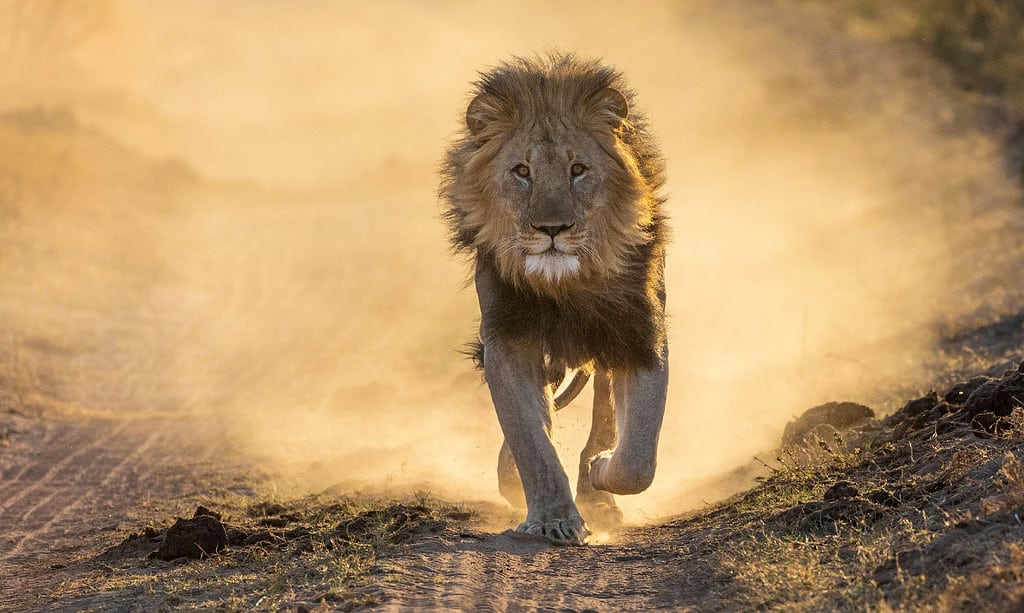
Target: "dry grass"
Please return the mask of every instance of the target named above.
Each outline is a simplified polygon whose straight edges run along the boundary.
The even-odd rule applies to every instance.
[[[715,547],[709,550],[709,563],[723,569],[733,579],[729,607],[746,610],[962,610],[970,602],[981,610],[1004,611],[1019,610],[1024,594],[1020,581],[1024,568],[1024,468],[1018,459],[1024,451],[1023,408],[1016,406],[989,433],[967,419],[972,412],[988,408],[983,397],[944,408],[936,395],[930,419],[914,418],[930,402],[911,404],[885,421],[842,434],[844,446],[812,436],[803,444],[780,451],[778,469],[759,487],[704,514],[687,520],[689,529],[715,531]],[[1003,390],[1019,384],[1022,372],[1002,378]]]

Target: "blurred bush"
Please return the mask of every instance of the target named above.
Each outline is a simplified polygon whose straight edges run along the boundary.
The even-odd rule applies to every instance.
[[[923,47],[933,56],[952,68],[959,83],[964,88],[1008,97],[1024,109],[1024,0],[915,0],[911,1],[877,0],[794,0],[798,3],[816,4],[846,25],[857,24],[861,30],[896,39],[906,40]]]
[[[919,3],[916,33],[934,55],[953,67],[961,83],[968,88],[1024,99],[1024,0],[924,0]]]

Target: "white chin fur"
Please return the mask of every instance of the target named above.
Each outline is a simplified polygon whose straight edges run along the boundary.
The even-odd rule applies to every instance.
[[[527,275],[541,277],[550,282],[557,282],[565,278],[573,277],[579,272],[580,264],[579,258],[575,255],[548,252],[541,254],[525,256],[525,270]]]

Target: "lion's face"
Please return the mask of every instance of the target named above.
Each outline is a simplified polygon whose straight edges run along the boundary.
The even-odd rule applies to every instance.
[[[462,207],[462,222],[474,235],[474,243],[494,253],[501,275],[516,283],[524,282],[543,292],[557,294],[579,282],[620,272],[626,252],[647,239],[642,227],[650,222],[649,194],[631,152],[619,142],[616,131],[629,114],[626,100],[620,92],[606,87],[574,105],[537,103],[521,109],[485,94],[474,100],[467,112],[467,127],[483,141],[468,160],[456,188],[465,188],[465,195],[452,198]]]
[[[586,133],[563,126],[546,129],[541,125],[524,126],[511,135],[488,168],[495,190],[494,206],[501,209],[499,214],[508,218],[508,227],[497,250],[505,257],[515,259],[525,276],[548,283],[559,283],[593,270],[595,252],[594,211],[608,203],[602,196],[614,171],[612,160],[602,151],[595,140]]]

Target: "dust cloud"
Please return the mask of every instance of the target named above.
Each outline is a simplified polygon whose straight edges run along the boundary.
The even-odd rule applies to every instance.
[[[979,307],[960,293],[973,256],[956,240],[973,214],[967,200],[980,190],[990,199],[1009,202],[1016,192],[1001,170],[998,145],[966,125],[941,76],[932,75],[910,52],[864,33],[840,37],[823,21],[787,4],[650,2],[630,12],[617,2],[509,3],[201,2],[4,2],[0,25],[7,40],[2,110],[61,109],[75,119],[75,139],[100,141],[117,155],[89,156],[56,168],[116,183],[126,177],[122,157],[174,171],[144,188],[159,191],[160,206],[141,212],[136,191],[111,189],[84,214],[51,209],[13,216],[4,231],[27,245],[81,243],[78,249],[24,251],[19,265],[0,261],[5,290],[31,278],[3,302],[8,319],[65,340],[87,338],[90,349],[66,361],[62,398],[82,410],[215,416],[217,434],[245,448],[289,490],[326,487],[420,489],[449,497],[497,499],[495,464],[501,437],[485,387],[458,349],[475,332],[476,298],[464,285],[468,268],[449,256],[436,202],[436,168],[446,139],[456,130],[474,73],[509,56],[558,47],[604,58],[626,73],[669,156],[669,206],[674,236],[667,265],[672,376],[657,479],[649,492],[621,500],[633,520],[683,511],[721,493],[708,486],[756,453],[773,448],[786,421],[818,402],[853,399],[886,411],[902,392],[928,386],[936,326]],[[558,416],[557,442],[571,473],[588,426],[587,394]],[[73,260],[93,274],[50,275],[56,260]],[[87,308],[92,335],[60,311]],[[28,315],[41,304],[59,311],[43,323]],[[55,138],[51,123],[25,140]]]

